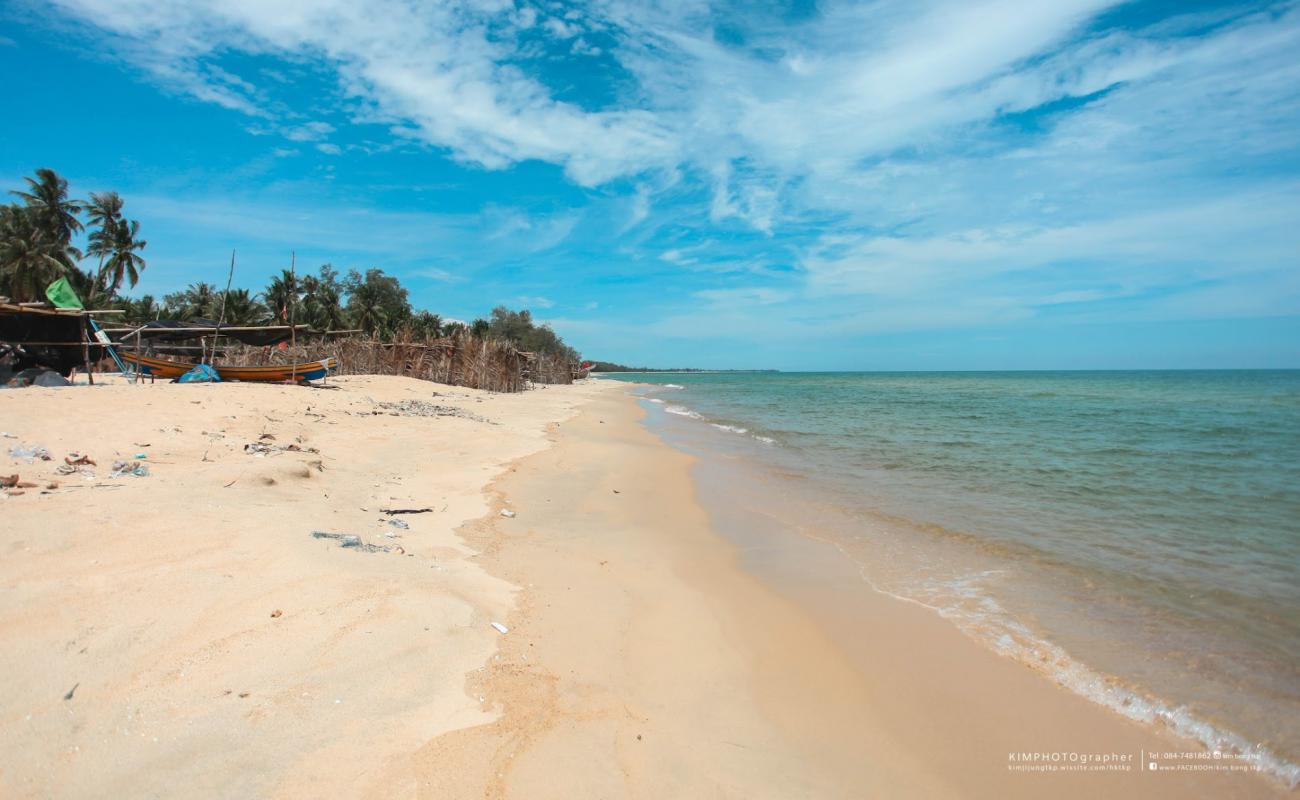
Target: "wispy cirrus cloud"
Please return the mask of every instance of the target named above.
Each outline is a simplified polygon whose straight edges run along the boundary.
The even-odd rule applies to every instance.
[[[511,40],[524,21],[507,2],[412,4],[391,0],[363,4],[338,0],[303,5],[214,1],[177,4],[161,0],[59,0],[58,8],[113,35],[116,49],[158,79],[199,97],[252,115],[265,116],[256,84],[234,76],[215,64],[225,51],[311,60],[334,71],[340,92],[361,102],[354,112],[359,119],[390,123],[430,143],[450,149],[456,157],[494,169],[529,158],[560,163],[576,182],[597,184],[666,157],[672,143],[654,115],[635,109],[590,112],[552,98],[542,84],[509,62],[518,52]]]
[[[650,321],[673,337],[725,330],[740,337],[862,335],[885,330],[939,329],[1051,317],[1148,319],[1300,314],[1296,262],[1300,118],[1300,6],[1288,0],[1187,12],[1108,0],[1027,4],[1010,0],[827,2],[804,14],[746,5],[608,0],[568,5],[480,0],[433,4],[329,0],[308,4],[150,0],[55,0],[55,6],[157,82],[250,117],[249,128],[342,159],[361,156],[350,129],[384,126],[391,141],[415,142],[476,171],[545,163],[585,202],[539,199],[536,185],[488,202],[472,218],[431,214],[413,240],[450,227],[504,255],[500,271],[520,269],[525,260],[556,265],[554,283],[530,282],[529,297],[558,298],[574,272],[655,283],[634,320],[621,320],[619,303],[604,300],[589,312],[611,315],[601,330]],[[406,225],[386,217],[400,250]]]

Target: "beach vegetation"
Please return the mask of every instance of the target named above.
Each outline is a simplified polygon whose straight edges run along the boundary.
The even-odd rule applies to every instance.
[[[93,307],[110,304],[124,282],[133,287],[146,264],[141,253],[147,244],[140,236],[139,222],[123,217],[123,199],[115,192],[92,193],[88,202],[70,197],[68,181],[49,168],[39,168],[32,177],[24,178],[25,188],[10,192],[22,202],[0,206],[0,294],[21,302],[42,300],[46,285],[65,276],[81,298]],[[84,213],[90,225],[85,253],[74,242],[74,237],[87,229],[80,216]],[[89,272],[78,265],[85,258],[98,259],[95,267]]]
[[[139,274],[146,264],[139,252],[145,248],[147,242],[139,238],[139,221],[120,219],[112,227],[105,242],[107,258],[97,276],[96,286],[100,288],[111,297],[116,295],[124,280],[133,288],[139,280]]]
[[[309,274],[302,276],[302,321],[321,331],[342,330],[350,328],[351,324],[343,302],[346,290],[332,265],[326,264],[320,267],[318,274],[314,275]]]
[[[514,311],[504,306],[498,306],[492,310],[490,319],[487,326],[487,335],[511,342],[524,351],[547,355],[556,355],[563,356],[574,362],[579,360],[578,353],[566,345],[560,337],[546,324],[537,324],[533,319],[529,310]]]
[[[22,199],[31,213],[33,221],[45,236],[62,248],[74,259],[81,259],[81,251],[72,244],[73,235],[83,230],[79,215],[83,209],[83,204],[69,197],[67,180],[49,168],[38,168],[35,177],[23,178],[28,186],[27,190],[15,190],[10,193]]]
[[[420,310],[413,315],[408,325],[409,329],[418,337],[433,339],[443,335],[442,319],[439,315],[425,310]]]
[[[264,324],[269,320],[269,310],[248,289],[238,288],[223,293],[217,302],[218,312],[218,319],[224,319],[224,324],[232,326],[250,326]]]
[[[27,207],[16,205],[0,207],[0,293],[20,302],[42,299],[45,287],[72,269],[66,252],[45,234],[36,215]]]
[[[362,273],[356,270],[350,270],[343,284],[348,296],[347,309],[355,325],[366,333],[388,339],[412,317],[412,311],[407,292],[396,277],[385,274],[382,269],[372,268]]]
[[[280,269],[260,292],[238,286],[222,292],[217,285],[200,280],[159,300],[150,293],[134,299],[122,293],[137,286],[146,264],[140,223],[125,216],[125,200],[115,191],[92,192],[85,202],[71,197],[68,181],[53,170],[41,167],[12,194],[19,202],[0,205],[0,294],[20,302],[44,300],[45,287],[59,278],[66,278],[87,307],[122,309],[121,321],[135,326],[156,320],[222,320],[230,326],[301,324],[320,331],[356,331],[383,342],[415,342],[466,335],[493,341],[556,361],[579,362],[580,356],[549,325],[535,321],[529,309],[494,308],[488,317],[466,323],[412,306],[408,290],[397,277],[377,267],[348,270],[345,277],[331,263],[301,274],[294,268]],[[74,238],[84,234],[85,250],[78,247]]]
[[[220,309],[220,292],[214,285],[204,282],[195,282],[181,292],[169,294],[164,297],[163,310],[163,318],[186,320],[197,318],[216,319]]]

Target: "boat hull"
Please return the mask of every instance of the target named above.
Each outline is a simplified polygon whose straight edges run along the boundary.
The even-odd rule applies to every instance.
[[[214,367],[222,381],[282,382],[295,381],[300,382],[320,380],[337,368],[337,360],[331,356],[319,360],[292,365],[250,366],[236,366],[222,365]],[[178,378],[193,368],[194,364],[163,359],[126,352],[120,352],[123,361],[135,366],[141,374],[167,379]]]

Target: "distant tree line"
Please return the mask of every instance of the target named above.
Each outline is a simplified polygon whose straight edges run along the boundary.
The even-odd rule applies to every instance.
[[[70,198],[67,181],[46,167],[25,180],[26,188],[12,192],[21,202],[0,206],[0,294],[19,302],[44,300],[45,287],[65,276],[88,308],[117,308],[125,311],[124,321],[133,325],[155,320],[223,319],[225,325],[306,324],[323,331],[356,329],[387,341],[395,337],[434,338],[468,330],[478,336],[509,341],[523,351],[564,356],[576,362],[580,355],[546,324],[536,324],[528,310],[514,311],[500,305],[486,318],[467,323],[448,321],[436,313],[411,307],[407,289],[381,269],[350,270],[344,275],[328,263],[312,273],[299,274],[286,268],[260,292],[235,287],[226,292],[207,282],[194,282],[183,290],[159,298],[146,294],[134,299],[122,293],[124,288],[134,288],[146,266],[139,223],[123,216],[123,200],[116,192],[92,193],[87,201]],[[74,236],[88,228],[85,251],[75,245]]]
[[[589,369],[593,372],[694,372],[702,370],[690,368],[661,368],[639,367],[631,367],[610,362],[600,361],[594,361]]]
[[[735,372],[750,373],[773,373],[779,371],[772,369],[756,369],[752,370],[740,369],[668,368],[631,367],[610,362],[600,361],[592,361],[590,365],[590,371],[612,373],[622,372],[647,373],[731,373]]]

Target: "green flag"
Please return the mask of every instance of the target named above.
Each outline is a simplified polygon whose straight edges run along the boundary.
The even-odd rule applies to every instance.
[[[84,309],[83,304],[66,278],[60,278],[46,287],[46,296],[56,308],[69,308]]]

